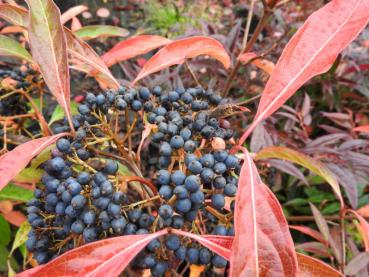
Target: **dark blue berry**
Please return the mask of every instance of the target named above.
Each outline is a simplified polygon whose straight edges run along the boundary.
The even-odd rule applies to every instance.
[[[152,252],[153,252],[157,249],[160,248],[161,245],[159,240],[157,239],[152,240],[147,246],[147,249]]]
[[[215,227],[213,231],[214,234],[217,235],[226,236],[227,234],[227,230],[225,226],[223,225],[219,225],[215,226]]]
[[[82,185],[87,185],[85,184],[89,183],[90,179],[90,174],[86,172],[80,172],[78,176],[77,177],[77,182],[81,184]]]
[[[191,161],[188,166],[188,169],[194,174],[200,174],[203,169],[202,165],[199,161],[195,160],[196,161]]]
[[[61,172],[65,167],[66,166],[65,162],[62,158],[58,157],[56,157],[51,160],[50,161],[50,165],[51,169],[57,172]]]
[[[153,277],[162,276],[167,271],[168,267],[168,263],[164,261],[158,261],[156,265],[151,269],[151,274],[152,272]]]
[[[191,201],[188,199],[177,199],[175,203],[175,208],[178,213],[186,213],[190,211],[191,209]]]
[[[171,187],[167,185],[163,185],[165,186],[161,186],[159,190],[159,194],[163,199],[168,200],[173,196],[173,191]]]
[[[159,215],[164,219],[168,219],[168,218],[172,217],[173,213],[173,210],[171,206],[167,204],[165,204],[161,206],[158,211]]]
[[[136,225],[132,223],[128,223],[125,228],[124,233],[126,235],[131,235],[136,233],[137,231],[137,227]]]
[[[138,223],[141,228],[147,228],[151,226],[154,220],[153,216],[150,215],[146,213],[143,213],[140,218],[139,217]]]
[[[225,164],[222,162],[217,162],[214,166],[213,168],[214,172],[218,174],[222,174],[226,172],[227,168]]]
[[[120,218],[112,220],[111,223],[111,225],[115,233],[117,233],[122,234],[127,223],[126,219],[124,217],[120,217]]]
[[[128,200],[127,195],[124,193],[120,191],[116,191],[118,192],[114,192],[111,199],[112,199],[112,201],[116,204],[126,204]]]
[[[113,186],[111,182],[109,181],[105,181],[100,185],[101,193],[104,197],[105,196],[109,195],[113,193]]]
[[[218,176],[214,179],[213,184],[214,188],[219,189],[223,189],[225,187],[226,183],[226,179],[222,176]]]
[[[180,170],[176,170],[178,171],[174,171],[171,175],[171,182],[176,186],[182,185],[186,178],[186,175]]]
[[[184,224],[184,220],[182,216],[178,215],[174,215],[172,218],[172,221],[171,226],[176,229],[180,229],[182,228]]]
[[[114,161],[110,160],[108,160],[105,165],[104,169],[103,170],[104,173],[108,175],[115,175],[118,170],[118,163]]]
[[[71,231],[77,234],[81,234],[83,231],[85,227],[84,223],[80,220],[78,220],[74,222],[71,226]]]
[[[178,135],[176,135],[172,137],[170,141],[170,144],[173,148],[178,149],[182,147],[183,147],[184,143],[184,141],[182,137]]]
[[[174,188],[173,192],[177,198],[182,199],[187,198],[188,196],[188,191],[184,185],[180,185],[182,186],[178,186]]]
[[[52,179],[50,180],[45,183],[45,187],[48,192],[57,192],[57,190],[60,184],[60,181],[57,179]]]
[[[208,153],[209,154],[206,154],[200,158],[200,161],[203,166],[206,167],[210,168],[214,166],[215,162],[214,157],[212,154]]]
[[[82,186],[80,185],[81,184],[75,181],[73,181],[69,183],[67,187],[68,191],[72,194],[70,195],[75,195],[79,194],[82,190]]]
[[[224,192],[225,195],[231,197],[235,196],[237,192],[237,187],[233,184],[229,183],[225,185]]]
[[[225,163],[228,169],[231,169],[236,167],[239,163],[239,161],[237,157],[233,155],[228,155],[228,156],[225,161]]]
[[[178,236],[174,235],[168,235],[165,241],[165,244],[168,249],[173,251],[177,250],[180,246],[180,240]]]
[[[82,195],[77,195],[73,197],[71,201],[71,204],[74,209],[82,209],[85,205],[87,201],[85,197]]]
[[[63,153],[69,153],[71,150],[71,145],[69,141],[70,140],[68,140],[64,138],[60,138],[57,142],[56,145],[58,150]]]
[[[212,169],[208,168],[204,168],[201,173],[200,176],[202,180],[206,183],[211,183],[215,176],[214,171]]]
[[[184,146],[184,150],[187,152],[194,152],[196,150],[197,146],[196,142],[192,140],[189,140],[185,142]]]
[[[138,221],[141,216],[142,212],[141,209],[133,209],[128,212],[128,217],[130,221],[134,222],[134,223]]]
[[[187,259],[190,264],[197,264],[199,261],[199,249],[197,248],[192,247],[187,249]]]
[[[185,180],[184,185],[186,189],[190,192],[195,192],[199,189],[201,182],[199,177],[195,175],[189,175]],[[191,163],[190,164],[191,166]]]
[[[96,213],[92,210],[88,210],[86,211],[82,214],[82,218],[83,222],[87,225],[90,225],[94,223],[96,218]]]
[[[162,142],[160,146],[159,151],[160,155],[165,156],[171,156],[172,152],[172,149],[169,143],[167,142]]]
[[[77,155],[81,160],[85,161],[89,159],[90,155],[89,151],[88,151],[85,149],[82,148],[77,150]]]
[[[225,204],[225,199],[223,195],[221,194],[213,194],[211,198],[212,205],[219,210],[223,208]]]
[[[142,103],[138,100],[134,100],[131,105],[133,110],[136,111],[138,111],[142,109]]]
[[[89,106],[85,105],[86,104],[82,104],[78,106],[78,110],[81,115],[88,115],[90,113],[90,109]]]
[[[141,87],[139,90],[139,96],[142,100],[146,100],[145,101],[150,99],[150,91],[149,89],[145,87]]]
[[[181,99],[185,104],[189,104],[193,102],[193,96],[189,93],[186,92],[181,95]]]
[[[183,261],[187,258],[186,257],[187,250],[185,246],[181,246],[175,251],[175,255],[178,260]]]
[[[208,265],[211,261],[212,257],[212,253],[206,248],[201,248],[199,252],[199,260],[200,264]]]
[[[190,129],[186,127],[186,128],[181,129],[180,134],[181,137],[186,141],[190,139],[191,138],[191,134],[192,134]]]
[[[169,171],[165,170],[160,170],[157,174],[157,183],[160,185],[169,185],[170,183],[170,179],[171,175]]]
[[[222,257],[216,254],[215,254],[212,259],[212,263],[214,266],[215,267],[219,268],[223,268],[227,266],[227,261]]]
[[[88,243],[89,242],[95,241],[97,239],[98,235],[96,228],[92,227],[88,227],[84,229],[83,234],[84,241]]]
[[[228,156],[228,152],[225,150],[219,150],[221,151],[217,151],[214,153],[214,157],[216,161],[221,162],[225,161],[226,160]]]
[[[205,198],[205,197],[204,193],[200,190],[199,190],[195,192],[190,194],[190,200],[195,204],[202,204],[204,202]]]
[[[214,137],[215,131],[214,127],[207,125],[201,129],[201,134],[204,138],[209,139],[213,137]]]

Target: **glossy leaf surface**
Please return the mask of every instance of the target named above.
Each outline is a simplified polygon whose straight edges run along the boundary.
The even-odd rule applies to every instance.
[[[283,214],[282,209],[278,201],[272,192],[262,182],[255,165],[246,149],[244,149],[245,159],[241,170],[236,199],[236,205],[234,218],[235,224],[235,236],[232,249],[230,276],[295,276],[297,271],[297,262],[293,243],[286,220]]]
[[[169,67],[173,65],[184,63],[186,59],[196,57],[202,55],[207,55],[220,61],[225,68],[229,68],[231,64],[230,57],[220,42],[212,38],[200,36],[196,36],[175,41],[170,43],[161,49],[151,58],[147,61],[133,83],[135,83],[139,80],[153,73]]]
[[[106,65],[109,67],[115,64],[146,53],[163,46],[173,41],[166,38],[160,36],[150,35],[141,35],[139,36],[133,37],[126,40],[122,41],[115,45],[115,46],[102,56],[102,58]]]
[[[366,26],[369,19],[369,1],[365,0],[333,0],[322,8],[315,12],[306,20],[304,24],[295,34],[284,49],[273,73],[267,83],[262,95],[254,121],[248,128],[240,140],[240,146],[245,141],[256,125],[269,116],[279,108],[306,82],[313,77],[329,70],[338,55],[361,31]]]
[[[26,167],[29,162],[46,147],[55,142],[59,138],[68,134],[64,133],[57,135],[35,139],[20,145],[11,151],[5,154],[0,157],[0,190],[12,180],[22,169]]]
[[[70,84],[67,51],[67,45],[63,27],[60,20],[60,11],[52,0],[27,0],[30,10],[30,23],[28,28],[31,52],[34,59],[37,63],[43,76],[44,80],[51,92],[56,98],[58,102],[63,108],[71,126],[70,102]]]

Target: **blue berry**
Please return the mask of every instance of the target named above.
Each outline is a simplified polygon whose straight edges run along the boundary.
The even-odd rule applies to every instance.
[[[141,228],[147,228],[151,226],[154,220],[153,216],[150,215],[146,213],[143,213],[140,218],[139,217],[138,223]]]
[[[35,252],[34,257],[37,260],[38,264],[45,264],[49,259],[47,252]]]
[[[180,238],[179,240],[178,236],[174,235],[168,235],[166,239],[165,244],[168,249],[173,251],[177,250],[180,246]]]
[[[215,254],[212,259],[212,263],[214,266],[215,267],[219,268],[223,268],[227,266],[227,261],[222,257],[216,254]]]
[[[92,210],[88,210],[83,213],[82,218],[83,222],[87,225],[90,225],[94,223],[96,218],[96,213]]]
[[[97,172],[94,176],[94,180],[96,184],[100,185],[102,183],[107,180],[106,176],[102,173],[101,172]]]
[[[228,196],[232,197],[236,195],[237,191],[237,187],[233,184],[229,183],[225,185],[224,192],[225,195]]]
[[[69,153],[71,150],[71,145],[69,141],[70,140],[68,140],[64,138],[60,138],[57,142],[56,145],[58,150],[63,153]]]
[[[206,167],[210,168],[214,166],[215,162],[214,157],[212,154],[208,153],[208,154],[203,155],[200,159],[201,164],[205,167]]]
[[[233,155],[228,155],[228,156],[225,161],[225,163],[228,169],[230,169],[235,168],[238,164],[239,166],[239,161],[237,157]]]
[[[156,265],[151,269],[151,272],[154,277],[158,276],[162,276],[167,271],[168,267],[168,263],[164,261],[158,261]]]
[[[77,182],[75,181],[73,181],[69,183],[67,187],[69,192],[72,194],[70,195],[75,195],[79,194],[82,190],[82,189],[81,185]]]
[[[211,183],[215,176],[215,174],[213,170],[209,168],[204,168],[201,173],[200,176],[202,180],[206,183]]]
[[[143,262],[146,267],[151,268],[155,266],[157,262],[157,261],[154,255],[150,254],[144,257]]]
[[[178,215],[174,215],[172,218],[172,224],[171,222],[172,227],[176,229],[180,229],[182,228],[184,224],[184,220],[182,216]]]
[[[55,208],[55,213],[59,215],[64,215],[65,213],[66,204],[63,202],[58,202]]]
[[[111,199],[112,199],[112,201],[116,204],[126,204],[128,200],[127,195],[124,193],[120,191],[116,191],[118,192],[114,192]]]
[[[200,174],[203,169],[202,165],[199,161],[195,160],[196,161],[191,161],[188,166],[188,169],[194,174]]]
[[[200,185],[201,182],[199,177],[195,175],[189,175],[185,180],[184,184],[186,189],[191,192],[195,192],[199,189]],[[191,165],[192,161],[190,164]]]
[[[213,168],[214,172],[218,174],[222,174],[226,172],[227,168],[225,164],[222,162],[217,162],[214,166]]]
[[[164,219],[168,219],[168,218],[172,217],[173,213],[173,210],[171,206],[167,204],[165,204],[161,206],[158,211],[159,215]]]
[[[219,189],[223,189],[225,187],[226,183],[226,179],[222,176],[218,176],[214,179],[213,184],[214,188]]]
[[[193,102],[193,98],[191,94],[186,92],[181,95],[181,99],[185,104],[189,104]]]
[[[208,265],[211,262],[212,256],[211,252],[206,248],[201,248],[199,252],[199,258],[200,264]]]
[[[71,201],[71,204],[74,209],[82,209],[85,205],[87,201],[85,197],[82,195],[77,195],[73,197]]]
[[[180,170],[176,170],[178,171],[174,171],[171,175],[171,182],[176,186],[182,185],[186,178],[186,175]]]
[[[138,111],[142,109],[142,103],[138,100],[134,100],[131,105],[133,110],[136,111]]]
[[[175,205],[176,211],[179,213],[186,213],[190,211],[191,209],[191,201],[188,199],[178,199],[180,200],[176,200]]]
[[[68,205],[65,210],[65,214],[71,218],[73,218],[77,217],[78,213],[71,205]]]
[[[161,106],[159,107],[155,109],[154,108],[154,113],[159,116],[165,116],[167,112],[167,110],[163,107]]]
[[[142,100],[146,100],[145,101],[150,99],[150,93],[149,89],[145,87],[141,87],[139,90],[139,96]]]
[[[51,169],[57,172],[61,172],[65,167],[66,166],[65,162],[62,158],[58,157],[56,157],[51,160],[50,161],[50,165]]]
[[[130,221],[134,222],[134,223],[138,221],[141,216],[142,212],[141,209],[133,209],[128,212],[128,217]]]
[[[91,194],[92,198],[97,199],[101,196],[101,191],[99,187],[95,187],[91,190]]]
[[[77,182],[81,184],[82,185],[87,185],[85,184],[89,183],[90,179],[90,174],[86,172],[81,172],[77,177]]]
[[[71,231],[77,234],[81,234],[83,231],[85,227],[84,223],[82,221],[78,220],[74,222],[71,226]]]
[[[190,200],[195,204],[201,204],[203,203],[205,199],[205,195],[204,194],[201,190],[197,190],[196,192],[190,194]]]
[[[108,222],[110,221],[110,217],[107,212],[108,211],[102,211],[99,215],[99,220],[103,222]]]
[[[219,150],[221,151],[217,151],[214,153],[214,157],[216,161],[221,162],[225,161],[226,160],[228,156],[228,152],[225,150]]]
[[[197,160],[197,156],[194,154],[186,154],[185,159],[185,163],[187,167],[192,161],[196,161]]]
[[[170,183],[170,179],[171,175],[169,171],[165,170],[160,170],[157,174],[157,183],[160,185],[169,185]]]
[[[170,91],[168,94],[169,101],[173,102],[178,100],[180,97],[179,93],[175,91]]]
[[[68,203],[70,202],[72,198],[72,194],[68,191],[64,191],[61,196],[61,197],[63,201],[63,202]]]
[[[215,131],[214,127],[208,125],[204,127],[201,130],[201,134],[204,138],[209,139],[213,137],[214,137]]]
[[[111,203],[108,206],[108,211],[111,216],[115,217],[119,217],[121,212],[121,206],[117,204]]]
[[[187,198],[188,196],[188,191],[185,186],[182,185],[180,186],[175,187],[173,192],[177,198],[182,199]]]
[[[115,105],[118,110],[122,110],[121,111],[126,109],[127,107],[127,102],[121,98],[117,98],[119,99],[116,99]]]
[[[219,210],[223,208],[225,204],[225,199],[223,195],[221,194],[213,194],[211,198],[212,205]]]
[[[86,104],[82,104],[78,106],[78,110],[81,115],[88,115],[90,113],[90,109],[89,106],[85,105]]]
[[[115,233],[117,233],[122,234],[127,223],[126,219],[124,217],[120,217],[120,218],[112,220],[111,223],[111,225]]]
[[[155,86],[153,89],[153,94],[156,96],[160,96],[162,91],[161,87],[159,86]]]
[[[92,105],[96,103],[96,97],[93,93],[89,92],[86,95],[85,100],[88,104]]]
[[[169,143],[164,141],[164,142],[161,143],[159,150],[160,155],[165,156],[171,156],[172,152],[172,148]]]
[[[105,196],[112,194],[114,189],[113,190],[113,186],[111,182],[109,181],[105,181],[100,185],[101,193],[104,197]]]
[[[81,160],[85,161],[89,159],[90,155],[90,154],[87,150],[83,149],[78,149],[77,151],[77,155]]]
[[[185,214],[185,218],[186,220],[191,222],[195,220],[197,216],[198,212],[198,209],[195,209],[190,211],[186,213]]]
[[[125,228],[124,233],[125,235],[129,235],[136,234],[137,230],[137,226],[135,224],[129,223],[128,223]]]
[[[84,229],[83,233],[83,237],[86,243],[91,242],[96,240],[98,236],[96,228],[92,227],[88,227]]]
[[[46,190],[49,192],[57,192],[58,186],[60,185],[60,181],[57,179],[52,179],[48,181],[45,184]]]
[[[184,141],[182,137],[178,135],[176,135],[172,137],[170,141],[170,144],[173,148],[178,149],[182,147],[183,147],[184,143]]]
[[[105,165],[104,169],[103,170],[104,173],[108,175],[115,175],[118,170],[118,163],[114,161],[108,160]]]
[[[105,97],[104,95],[100,93],[100,95],[99,93],[96,97],[96,103],[98,106],[102,106],[105,102]]]
[[[227,234],[227,230],[225,226],[223,225],[219,225],[215,226],[215,227],[213,231],[214,234],[217,235],[226,236]]]
[[[185,142],[184,146],[184,150],[187,152],[193,152],[195,151],[197,146],[196,142],[192,140],[189,140]]]
[[[110,202],[110,199],[105,197],[101,197],[97,199],[95,204],[97,208],[102,209],[100,210],[105,210],[108,206]]]
[[[187,249],[187,259],[190,264],[197,264],[199,260],[199,249],[197,248],[192,247]]]
[[[147,249],[152,252],[153,252],[157,249],[159,249],[161,245],[159,240],[157,239],[152,240],[147,246]]]
[[[191,134],[192,134],[190,129],[186,127],[186,128],[181,129],[180,134],[181,137],[186,141],[190,139],[191,138]]]
[[[159,168],[166,168],[170,165],[171,159],[171,157],[161,156],[160,158],[159,156],[158,164]]]
[[[186,257],[187,249],[185,246],[181,246],[175,251],[175,255],[178,260],[183,261],[184,261]]]
[[[56,206],[56,205],[58,202],[58,198],[56,194],[55,193],[51,193],[49,194],[45,197],[45,199],[46,203],[50,205]]]
[[[159,194],[163,199],[168,200],[173,196],[173,191],[171,187],[167,185],[163,185],[165,186],[161,186],[159,190]]]

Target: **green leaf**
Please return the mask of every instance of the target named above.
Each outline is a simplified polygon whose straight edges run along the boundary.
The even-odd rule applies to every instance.
[[[11,236],[11,232],[9,223],[5,220],[3,216],[0,215],[0,245],[6,246],[10,241]]]
[[[286,160],[300,165],[308,169],[317,175],[325,179],[325,180],[331,187],[337,196],[342,206],[344,205],[343,199],[338,182],[335,176],[323,163],[318,160],[299,152],[286,147],[277,146],[273,146],[262,149],[255,157],[255,160],[266,159],[272,158]]]
[[[339,203],[335,202],[334,203],[330,203],[324,206],[324,208],[322,210],[322,214],[327,215],[335,214],[339,212],[340,208]]]
[[[12,254],[15,250],[26,242],[28,237],[28,233],[30,232],[31,228],[31,227],[28,221],[25,221],[18,229],[13,242],[12,248],[10,253]]]
[[[14,200],[18,201],[27,202],[33,198],[33,192],[27,189],[17,186],[13,184],[8,184],[7,186],[3,188],[0,192],[0,200],[4,200],[6,199],[10,200]]]
[[[0,35],[0,55],[3,56],[9,56],[19,58],[27,61],[33,64],[33,60],[31,56],[27,50],[19,43],[15,40],[3,35]]]
[[[287,204],[284,205],[295,206],[303,206],[308,204],[308,201],[306,199],[302,198],[296,198],[294,199],[293,199],[285,203]]]
[[[29,168],[25,168],[13,179],[14,181],[22,183],[34,183],[39,182],[43,173],[43,170],[39,169]]]
[[[59,105],[57,105],[53,113],[49,122],[49,126],[55,122],[60,120],[64,119],[65,115],[63,108]],[[75,102],[71,101],[71,114],[74,115],[78,114],[78,104]]]
[[[42,110],[41,103],[40,99],[38,98],[32,98],[32,102],[35,104],[36,108],[40,111]],[[28,113],[30,114],[35,112],[32,105],[30,104],[32,103],[27,102],[27,106],[29,107]]]
[[[52,144],[44,149],[40,154],[31,161],[31,168],[37,168],[43,163],[51,158],[51,149],[53,149],[55,147],[54,144]]]
[[[88,40],[93,39],[99,37],[110,37],[114,36],[125,37],[129,35],[129,31],[123,28],[118,27],[114,26],[104,25],[90,25],[81,28],[77,30],[77,31],[73,33],[78,37],[84,40]]]

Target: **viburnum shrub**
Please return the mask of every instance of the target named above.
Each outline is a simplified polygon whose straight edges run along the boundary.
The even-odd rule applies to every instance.
[[[28,224],[22,227],[23,236],[18,246],[24,243],[38,265],[18,276],[118,276],[124,272],[125,276],[133,276],[134,272],[149,269],[152,276],[162,276],[171,272],[184,273],[189,265],[192,274],[217,274],[235,276],[341,276],[339,272],[322,262],[296,252],[283,211],[272,191],[262,182],[253,159],[284,157],[296,161],[327,180],[340,202],[342,219],[350,212],[358,219],[367,251],[369,247],[369,225],[356,211],[347,209],[337,181],[327,168],[316,166],[318,162],[293,150],[277,148],[271,153],[261,151],[256,157],[248,153],[246,140],[255,127],[279,108],[309,79],[330,69],[339,54],[365,27],[369,19],[369,0],[334,0],[311,15],[286,46],[266,85],[253,121],[242,134],[232,128],[238,112],[245,113],[248,109],[227,97],[233,79],[241,65],[252,63],[259,66],[265,55],[251,52],[253,45],[264,28],[278,1],[263,1],[264,14],[254,32],[234,63],[221,43],[211,37],[195,36],[173,41],[159,36],[149,35],[134,36],[120,42],[101,57],[83,40],[101,35],[126,36],[126,30],[111,26],[97,26],[73,31],[62,25],[85,9],[81,6],[62,16],[52,0],[26,0],[29,10],[10,4],[0,4],[0,17],[21,28],[26,35],[31,54],[20,43],[4,35],[0,35],[0,55],[22,58],[26,63],[17,70],[1,70],[0,118],[13,125],[4,125],[2,136],[14,128],[31,140],[19,145],[4,139],[0,167],[0,186],[1,190],[27,169],[38,170],[39,181],[34,189],[34,198],[27,203]],[[201,86],[186,60],[204,54],[219,61],[225,69],[231,69],[225,87]],[[177,64],[184,64],[198,85],[193,87],[180,85],[170,89],[165,86],[144,87],[138,84],[143,78]],[[69,68],[81,71],[95,78],[102,89],[97,93],[87,92],[76,108],[78,112],[72,113]],[[109,72],[109,66],[160,48],[144,65],[132,83],[123,85]],[[40,94],[45,85],[65,112],[62,117],[54,118],[55,125],[48,124],[42,111],[29,95]],[[26,123],[21,117],[31,108],[33,112]]]

